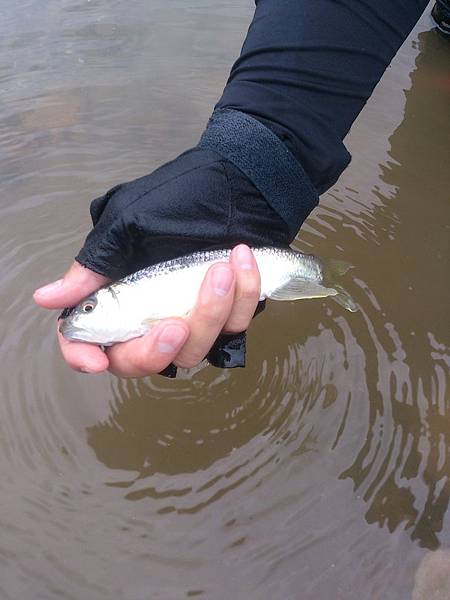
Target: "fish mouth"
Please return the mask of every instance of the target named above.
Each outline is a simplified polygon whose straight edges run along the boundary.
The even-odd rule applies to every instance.
[[[70,341],[85,341],[83,338],[83,331],[72,323],[66,320],[62,320],[59,326],[59,331],[63,336],[66,339]]]

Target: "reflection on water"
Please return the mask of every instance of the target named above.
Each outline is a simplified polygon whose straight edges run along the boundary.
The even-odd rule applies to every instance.
[[[415,583],[412,598],[412,600],[447,600],[450,596],[450,551],[438,551],[425,555],[415,575]]]
[[[251,16],[252,3],[195,1],[121,3],[98,0],[27,1],[20,11],[10,0],[0,27],[0,136],[2,309],[0,435],[0,598],[176,599],[185,597],[300,600],[412,598],[430,600],[430,581],[445,580],[449,544],[450,436],[448,295],[449,247],[448,190],[447,43],[435,35],[426,16],[404,47],[347,140],[355,160],[302,229],[296,245],[301,250],[348,260],[356,267],[346,275],[345,285],[361,308],[353,315],[326,300],[271,304],[253,323],[249,341],[249,364],[245,370],[225,371],[207,368],[174,382],[158,377],[126,382],[109,376],[86,377],[67,371],[57,353],[53,333],[53,316],[37,310],[29,301],[33,288],[63,272],[88,231],[88,200],[119,181],[142,175],[196,142],[224,82]]]
[[[354,367],[348,364],[344,348],[329,331],[322,331],[315,337],[309,337],[304,346],[293,343],[286,346],[286,334],[273,339],[273,362],[264,359],[259,365],[260,372],[254,367],[233,374],[212,369],[189,382],[168,383],[159,380],[117,381],[113,389],[114,401],[112,413],[106,421],[88,429],[88,441],[99,459],[111,468],[131,471],[134,475],[127,480],[113,483],[130,489],[126,497],[135,500],[148,496],[173,501],[173,505],[162,505],[158,511],[195,512],[242,484],[257,481],[259,485],[283,459],[316,451],[321,427],[332,445],[336,445],[342,430],[349,407]],[[157,483],[164,486],[164,491],[145,486],[147,482],[153,483]],[[161,475],[169,475],[173,493],[167,494],[165,488],[169,480]],[[261,336],[268,322],[260,324],[254,333]],[[177,496],[187,496],[182,500],[175,502]],[[319,417],[326,410],[330,415]]]
[[[380,303],[381,323],[374,314],[370,315],[373,343],[374,373],[370,418],[365,442],[354,463],[342,476],[354,479],[355,487],[370,505],[366,517],[369,522],[387,526],[393,532],[401,523],[422,546],[434,548],[438,547],[450,496],[450,417],[449,384],[450,349],[448,343],[448,288],[449,228],[447,199],[442,195],[442,178],[448,153],[448,123],[438,121],[445,116],[449,89],[443,94],[439,84],[446,72],[448,55],[442,41],[430,31],[419,35],[419,46],[422,50],[412,74],[412,89],[406,92],[405,117],[390,139],[390,159],[382,168],[382,179],[395,190],[386,203],[393,214],[387,240],[377,253],[378,266],[372,286],[383,291],[383,299]],[[421,199],[419,205],[410,200],[415,197]]]

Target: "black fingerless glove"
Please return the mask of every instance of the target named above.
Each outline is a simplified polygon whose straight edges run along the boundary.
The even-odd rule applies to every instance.
[[[116,279],[149,265],[195,251],[217,247],[231,247],[239,243],[258,246],[265,245],[285,245],[291,243],[292,237],[284,220],[275,212],[256,188],[238,168],[212,150],[193,148],[149,175],[133,181],[115,186],[103,196],[93,201],[91,205],[91,215],[94,226],[76,259],[82,265],[105,276]]]
[[[230,162],[211,150],[194,148],[147,176],[116,186],[91,204],[91,215],[94,226],[76,259],[83,266],[113,279],[117,279],[146,266],[195,251],[217,247],[231,247],[242,242],[251,245],[288,245],[292,238],[288,226],[243,173]],[[220,336],[207,356],[210,363],[221,368],[245,366],[245,334]],[[172,365],[162,373],[170,377],[176,376],[176,368]]]

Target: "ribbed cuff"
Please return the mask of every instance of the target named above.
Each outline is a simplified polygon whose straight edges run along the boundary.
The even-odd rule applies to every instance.
[[[289,227],[290,233],[294,237],[307,216],[318,203],[318,194],[301,165],[277,136],[256,119],[244,113],[230,109],[216,109],[211,117],[199,143],[199,147],[213,150],[231,162],[245,174],[260,192],[275,211],[282,217]]]

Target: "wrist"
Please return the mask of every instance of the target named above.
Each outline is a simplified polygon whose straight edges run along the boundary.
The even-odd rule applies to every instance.
[[[242,171],[259,191],[268,203],[284,220],[292,239],[308,215],[318,203],[318,193],[301,165],[277,136],[258,120],[242,112],[230,109],[216,109],[211,118],[199,143],[199,147],[213,150]]]

